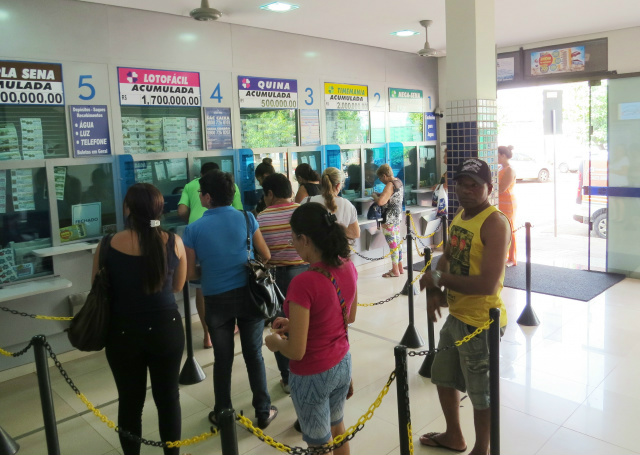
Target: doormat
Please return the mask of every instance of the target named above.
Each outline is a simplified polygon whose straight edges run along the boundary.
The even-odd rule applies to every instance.
[[[531,268],[531,288],[532,292],[588,302],[626,277],[622,274],[598,272],[565,268],[532,263]],[[526,290],[526,265],[522,263],[516,266],[507,268],[505,273],[504,286],[516,289]],[[424,264],[416,263],[413,267],[414,271],[421,271]],[[440,256],[432,259],[432,268],[434,269]]]

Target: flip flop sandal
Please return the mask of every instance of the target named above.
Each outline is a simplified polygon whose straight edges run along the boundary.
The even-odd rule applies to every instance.
[[[430,447],[442,448],[443,449],[448,450],[459,453],[465,452],[467,450],[467,446],[463,449],[457,449],[441,444],[435,437],[440,435],[443,433],[435,432],[431,432],[420,436],[420,443],[425,446]],[[434,444],[429,444],[425,441],[430,441]]]
[[[401,275],[396,275],[390,272],[387,272],[382,275],[383,278],[389,278],[398,277]]]

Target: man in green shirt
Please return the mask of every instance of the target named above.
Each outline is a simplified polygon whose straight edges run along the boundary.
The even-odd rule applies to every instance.
[[[199,195],[200,188],[199,177],[186,184],[183,190],[178,206],[178,215],[184,220],[190,224],[200,218],[204,214],[207,209],[202,206]],[[199,316],[204,332],[203,348],[208,349],[212,347],[208,330],[205,320],[205,311],[204,298],[199,281],[190,283],[196,287],[196,305]],[[200,178],[210,171],[219,169],[219,165],[213,161],[202,164],[201,169]],[[233,207],[239,210],[243,210],[239,188],[236,183],[234,198],[232,204]]]

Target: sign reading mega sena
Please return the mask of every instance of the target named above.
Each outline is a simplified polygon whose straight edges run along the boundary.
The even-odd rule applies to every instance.
[[[325,108],[335,110],[351,110],[364,111],[368,110],[368,86],[364,85],[355,85],[331,83],[324,83]]]
[[[64,105],[64,94],[62,78],[62,66],[58,64],[27,62],[0,61],[0,104],[39,105]]]
[[[120,94],[120,105],[181,106],[201,106],[200,76],[198,72],[187,72],[147,69],[118,67],[118,78]]]
[[[287,109],[296,109],[298,99],[297,80],[287,79],[279,79],[248,76],[238,76],[238,82],[239,104],[240,108],[264,108]]]

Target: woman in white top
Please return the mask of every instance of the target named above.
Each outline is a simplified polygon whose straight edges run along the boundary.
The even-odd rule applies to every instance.
[[[316,202],[322,204],[332,213],[336,215],[337,222],[345,226],[347,235],[350,239],[355,239],[360,237],[360,229],[357,218],[357,212],[355,207],[347,200],[341,197],[337,196],[341,189],[344,179],[344,174],[338,169],[334,167],[329,167],[324,170],[321,178],[322,194],[304,199],[301,203],[312,202]]]

